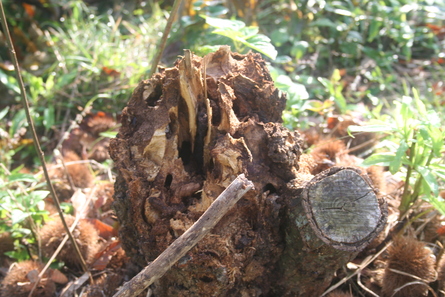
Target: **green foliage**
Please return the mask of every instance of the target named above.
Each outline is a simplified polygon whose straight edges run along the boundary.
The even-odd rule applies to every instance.
[[[69,16],[63,16],[61,22],[47,21],[40,24],[38,41],[35,45],[40,47],[36,54],[28,51],[23,62],[22,76],[27,88],[27,93],[36,127],[41,139],[43,148],[50,144],[54,135],[67,120],[72,119],[81,111],[99,110],[116,114],[122,109],[139,81],[145,79],[159,39],[159,30],[166,22],[163,13],[157,5],[153,4],[150,15],[146,14],[115,17],[109,13],[98,14],[94,7],[87,7],[83,1],[67,1],[65,8],[70,10]],[[15,98],[15,104],[20,105],[18,85],[13,72],[6,72],[0,68],[0,87],[4,86]],[[8,132],[10,141],[20,128],[26,126],[25,114],[19,107],[8,113],[6,118],[12,122]],[[36,158],[34,149],[27,147],[20,155],[18,162],[24,162],[26,157]],[[13,146],[13,150],[6,153],[13,156],[22,146]],[[45,58],[38,59],[37,53]],[[20,136],[30,138],[29,134]],[[13,144],[8,144],[10,149]]]
[[[65,110],[76,107],[85,108],[94,102],[96,109],[116,112],[116,105],[123,107],[126,99],[130,96],[132,90],[150,68],[150,62],[155,52],[158,39],[158,26],[162,27],[165,23],[162,12],[157,6],[153,6],[153,12],[151,16],[143,15],[133,17],[131,22],[106,14],[98,15],[93,8],[85,6],[84,1],[71,1],[66,5],[70,5],[71,15],[61,22],[47,22],[40,38],[46,38],[46,48],[42,48],[47,58],[43,61],[25,64],[22,72],[24,80],[28,85],[30,102],[38,114],[37,125],[43,124],[45,129],[49,129],[55,124],[59,124],[65,116]],[[18,95],[17,85],[13,76],[8,76],[0,70],[0,80],[7,88],[12,90]]]
[[[180,21],[180,28],[176,28],[172,40],[181,39],[184,44],[184,48],[190,48],[199,55],[203,55],[216,50],[222,45],[230,45],[233,51],[246,54],[248,50],[256,51],[273,60],[277,58],[277,52],[269,37],[261,33],[259,27],[255,25],[247,26],[245,22],[229,17],[229,10],[221,5],[212,6],[203,8],[200,1],[196,1],[194,8],[194,15],[190,16],[183,16]]]
[[[333,1],[329,0],[317,1],[296,1],[292,2],[276,0],[264,2],[258,11],[257,20],[262,32],[270,37],[278,52],[277,59],[272,64],[285,70],[286,74],[295,82],[305,85],[309,93],[310,110],[321,115],[328,114],[333,112],[342,114],[354,107],[356,101],[369,102],[376,107],[380,102],[379,97],[396,97],[403,91],[394,66],[402,62],[409,61],[413,58],[429,60],[445,54],[443,46],[427,25],[434,24],[440,26],[445,18],[445,8],[440,1],[422,1],[416,0],[394,1]],[[344,74],[339,75],[339,69],[346,70],[349,77],[361,77],[360,81],[369,85],[366,90],[355,91],[345,95],[344,84]],[[283,119],[288,126],[299,127],[306,125],[299,120],[284,116]],[[370,61],[372,66],[366,66]],[[335,101],[335,106],[329,104]]]
[[[314,116],[322,117],[334,114],[344,114],[356,108],[357,102],[363,102],[379,120],[367,127],[351,127],[351,131],[385,132],[388,138],[380,144],[387,149],[371,156],[364,165],[379,164],[387,166],[392,173],[403,175],[406,182],[401,207],[402,214],[420,197],[430,202],[445,215],[445,205],[437,193],[445,176],[445,167],[441,158],[444,135],[437,107],[442,99],[420,94],[414,89],[412,93],[393,103],[391,98],[400,98],[407,86],[400,83],[401,74],[395,71],[396,67],[415,58],[430,62],[434,58],[445,57],[444,44],[427,25],[432,24],[442,25],[445,18],[445,8],[441,0],[392,0],[338,1],[327,0],[305,1],[268,0],[261,2],[255,10],[256,19],[250,22],[239,17],[220,0],[207,7],[205,1],[193,1],[193,14],[181,16],[170,37],[170,45],[164,61],[169,64],[187,47],[199,55],[204,55],[222,45],[232,45],[232,50],[242,53],[252,50],[262,53],[270,64],[271,75],[280,91],[287,92],[288,102],[282,119],[288,128],[306,128],[312,124],[307,119]],[[42,33],[38,44],[41,57],[28,55],[38,60],[23,64],[23,73],[32,107],[31,111],[43,140],[49,142],[55,127],[59,127],[66,117],[91,108],[116,113],[122,109],[135,86],[141,79],[145,79],[168,14],[151,0],[149,13],[140,7],[129,14],[114,15],[110,12],[100,13],[93,7],[87,7],[84,1],[64,1],[70,12],[62,16],[62,20],[40,22]],[[1,230],[10,230],[18,240],[16,258],[26,257],[22,242],[34,240],[32,224],[38,225],[45,215],[42,211],[42,198],[45,194],[35,179],[18,174],[18,168],[8,175],[14,155],[19,152],[21,160],[31,153],[23,140],[27,125],[24,112],[16,99],[16,105],[0,110],[0,161],[4,171],[0,173]],[[0,70],[0,85],[18,99],[19,91],[15,77],[2,66]],[[346,76],[359,79],[365,89],[351,91],[347,89]],[[9,21],[14,27],[22,24],[21,15],[15,13]],[[430,72],[442,81],[445,74],[443,70]],[[420,93],[425,93],[426,85],[417,86]],[[438,103],[433,107],[427,100]],[[406,84],[415,81],[405,78]],[[423,70],[436,66],[432,63]],[[101,136],[113,136],[105,133]]]
[[[319,77],[318,79],[323,86],[325,87],[328,92],[330,100],[336,103],[340,113],[345,114],[348,108],[347,107],[346,99],[343,95],[342,90],[343,92],[343,87],[341,83],[341,77],[338,69],[335,69],[331,77],[331,79],[325,79],[327,78]]]
[[[43,189],[45,184],[40,183],[36,177],[30,174],[24,174],[19,172],[19,168],[10,173],[3,167],[0,170],[0,232],[9,232],[15,241],[15,251],[8,252],[8,256],[21,260],[29,259],[30,257],[24,243],[31,244],[36,243],[38,239],[36,235],[39,227],[42,225],[43,221],[48,219],[48,213],[44,208],[45,204],[44,200],[47,196],[49,192]]]
[[[275,1],[275,5],[268,9],[261,9],[258,19],[264,29],[270,27],[268,31],[274,44],[279,47],[280,55],[289,55],[294,59],[299,59],[301,55],[299,50],[302,40],[308,42],[307,48],[313,52],[319,52],[322,57],[340,60],[353,66],[356,60],[373,53],[375,58],[382,53],[396,55],[390,59],[402,58],[408,60],[414,55],[424,55],[426,51],[430,53],[439,49],[433,35],[424,25],[425,23],[443,20],[445,16],[445,10],[439,2],[429,1],[409,0],[405,1],[296,1],[294,8],[283,1]],[[277,18],[284,20],[278,23],[275,21]]]
[[[62,92],[69,94],[68,103],[84,107],[95,102],[96,108],[106,111],[115,111],[116,103],[122,107],[125,101],[130,95],[131,91],[149,69],[149,64],[155,52],[158,38],[158,33],[154,24],[162,27],[165,23],[160,10],[155,8],[152,17],[135,16],[132,23],[120,19],[116,19],[111,15],[96,15],[91,9],[84,6],[83,2],[72,2],[72,14],[62,26],[55,26],[49,30],[53,45],[54,54],[58,54],[59,60],[52,65],[44,83],[53,86],[56,93]],[[57,73],[55,80],[51,77]]]
[[[10,121],[6,120],[11,112],[11,107],[7,107],[0,111],[0,164],[5,170],[9,170],[11,166],[13,157],[19,152],[24,155],[27,155],[28,152],[24,149],[29,147],[29,141],[22,138],[26,132],[27,123],[25,114],[24,110],[20,110],[12,116]]]
[[[419,98],[417,90],[413,89],[413,97],[404,96],[401,101],[394,101],[395,109],[388,115],[368,126],[350,126],[350,132],[380,132],[389,134],[384,144],[388,151],[374,154],[364,161],[363,166],[378,165],[388,166],[392,174],[403,174],[405,185],[400,206],[401,217],[406,213],[411,205],[420,197],[429,202],[445,215],[445,202],[439,195],[439,180],[445,180],[445,166],[442,155],[445,148],[445,131],[441,128],[443,124],[438,113]]]
[[[271,43],[269,38],[263,34],[259,34],[259,28],[255,26],[251,26],[247,27],[243,21],[221,19],[200,15],[205,19],[207,24],[216,29],[211,32],[231,39],[234,45],[234,51],[241,53],[246,53],[246,47],[259,52],[272,59],[276,59],[277,53],[275,47]]]
[[[269,67],[272,79],[273,79],[277,88],[287,94],[286,110],[283,113],[283,117],[285,125],[290,129],[298,125],[298,121],[299,117],[306,115],[306,111],[310,109],[311,102],[307,100],[309,97],[309,95],[305,85],[294,82],[290,77],[286,75],[284,71],[274,67]]]

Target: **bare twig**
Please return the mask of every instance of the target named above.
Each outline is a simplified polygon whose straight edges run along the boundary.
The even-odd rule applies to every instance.
[[[437,295],[431,287],[426,283],[422,281],[413,281],[408,283],[407,283],[401,286],[394,290],[394,293],[390,296],[392,297],[396,296],[399,291],[406,287],[414,285],[421,285],[426,286],[429,291],[431,292],[434,297],[437,297]]]
[[[57,256],[60,252],[69,238],[68,234],[66,235],[65,235],[63,239],[55,251],[39,274],[37,279],[34,284],[28,296],[29,297],[33,296],[33,293],[43,276],[46,272],[50,266],[53,261]],[[70,232],[73,232],[79,221],[79,217],[77,217],[73,223],[70,228]]]
[[[181,3],[181,0],[175,0],[169,17],[165,28],[155,57],[152,63],[152,67],[149,73],[149,78],[156,72],[159,62],[161,59],[166,43],[169,34],[171,30],[172,25],[176,15],[179,7]]]
[[[56,149],[53,151],[57,159],[59,159],[61,163],[63,170],[64,173],[67,178],[69,184],[71,189],[74,192],[76,189],[76,185],[75,187],[74,183],[72,179],[72,177],[68,172],[68,170],[63,158],[61,155],[59,150],[57,149]]]
[[[131,280],[123,285],[123,287],[112,297],[125,297],[136,296],[158,279],[164,275],[171,267],[203,238],[219,221],[234,204],[247,192],[254,187],[252,182],[245,178],[244,174],[241,174],[226,188],[195,223],[182,235],[178,238],[161,254],[148,266]]]
[[[426,280],[419,277],[410,273],[409,273],[395,269],[391,268],[389,268],[389,270],[395,273],[410,277],[416,280],[426,283],[432,282],[432,281]],[[436,271],[435,273],[435,277],[433,281],[438,280],[437,279],[438,274]]]
[[[320,297],[326,296],[329,293],[333,291],[337,288],[356,275],[369,265],[385,251],[392,243],[392,241],[391,241],[386,245],[381,249],[381,250],[371,257],[372,256],[365,258],[359,267],[355,272],[350,275],[345,277],[342,279],[337,283],[328,288]]]
[[[366,286],[362,284],[361,279],[361,270],[359,270],[357,276],[357,282],[359,286],[369,294],[375,297],[379,297],[379,295],[378,295],[370,289],[366,287]]]
[[[68,240],[69,238],[68,234],[66,234],[61,242],[50,258],[48,260],[46,264],[39,274],[38,278],[28,296],[29,297],[31,297],[33,293],[43,276],[46,272],[53,261],[57,256],[60,252]],[[78,213],[76,217],[70,228],[70,232],[72,233],[78,224],[80,220],[82,217],[79,213],[84,213],[87,208],[89,203],[91,200],[91,196],[95,191],[95,187],[93,187],[90,192],[88,198],[89,199],[86,199],[81,207],[79,207]],[[76,194],[74,192],[73,196]],[[90,274],[89,276],[92,278]]]
[[[7,45],[10,51],[11,60],[12,60],[16,71],[16,75],[20,90],[21,93],[22,103],[25,109],[26,118],[31,130],[34,143],[38,156],[41,162],[47,184],[64,227],[75,249],[76,253],[79,258],[82,267],[85,272],[89,271],[77,244],[71,233],[63,215],[63,212],[60,206],[60,204],[49,176],[43,152],[40,146],[39,139],[38,139],[33,120],[30,113],[29,103],[27,97],[26,92],[22,78],[19,65],[13,45],[10,33],[7,24],[2,1],[0,1],[0,18]]]

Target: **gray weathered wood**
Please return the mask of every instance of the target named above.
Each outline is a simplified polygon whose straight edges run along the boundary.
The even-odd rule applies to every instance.
[[[386,218],[380,207],[375,191],[367,177],[360,174],[359,169],[349,168],[340,168],[329,171],[316,177],[305,187],[302,197],[303,206],[310,224],[317,236],[326,243],[338,249],[349,251],[358,251],[368,244],[383,228]]]
[[[124,297],[136,296],[167,272],[171,267],[203,238],[219,221],[226,213],[245,193],[254,188],[253,183],[246,178],[242,173],[225,189],[204,213],[185,233],[178,238],[161,254],[148,266],[132,279],[128,282],[124,284],[122,288],[113,297]]]
[[[377,236],[384,226],[387,218],[387,207],[385,201],[377,197],[369,179],[361,169],[350,167],[333,167],[318,174],[310,180],[305,181],[296,179],[289,184],[291,198],[286,215],[288,219],[285,224],[286,246],[279,263],[280,281],[285,288],[277,292],[276,296],[320,296],[330,284],[337,270],[353,259],[372,240]]]

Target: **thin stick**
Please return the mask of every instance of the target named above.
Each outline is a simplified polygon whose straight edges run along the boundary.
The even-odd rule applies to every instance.
[[[58,149],[56,149],[53,151],[56,157],[61,163],[65,176],[66,176],[71,189],[74,192],[76,190],[76,186],[74,184],[72,177],[69,173],[66,165]]]
[[[161,277],[181,258],[203,238],[219,221],[234,204],[247,192],[254,187],[252,182],[245,178],[244,174],[241,174],[226,188],[195,223],[182,235],[178,238],[161,254],[148,266],[132,279],[123,286],[113,297],[127,297],[136,296],[155,281]]]
[[[368,257],[364,260],[356,271],[350,275],[345,277],[337,283],[328,288],[320,297],[326,296],[329,293],[333,291],[337,288],[356,275],[360,272],[370,264],[382,254],[392,243],[392,241],[391,241],[381,249],[381,250],[371,257],[371,256]]]
[[[155,57],[152,63],[152,67],[149,73],[149,77],[150,79],[155,72],[156,72],[157,68],[162,56],[166,43],[169,33],[170,33],[173,22],[176,15],[179,7],[181,3],[181,0],[175,0],[169,17],[165,28]]]
[[[43,276],[46,272],[52,263],[53,260],[55,259],[62,249],[67,241],[68,241],[69,237],[68,235],[65,235],[63,239],[56,250],[55,251],[39,274],[38,278],[35,282],[33,287],[28,295],[28,297],[32,297],[35,290],[37,286],[40,282]],[[76,217],[75,221],[73,223],[70,228],[70,231],[73,232],[79,221],[80,217]]]
[[[362,284],[361,279],[361,270],[359,269],[357,276],[357,282],[359,286],[369,294],[375,297],[379,297],[379,295],[378,295],[370,289],[366,287],[366,286]]]
[[[41,149],[33,121],[30,112],[29,104],[21,74],[20,69],[15,50],[13,46],[3,7],[2,1],[0,1],[0,14],[1,23],[8,47],[10,51],[10,55],[15,67],[17,80],[18,81],[21,93],[22,103],[24,105],[26,117],[32,133],[32,136],[37,153],[42,165],[47,185],[49,189],[60,217],[63,225],[75,249],[76,254],[79,258],[82,267],[85,272],[89,273],[86,263],[83,258],[77,243],[73,237],[66,222],[57,196],[48,173],[43,151]],[[89,274],[91,281],[93,277]]]

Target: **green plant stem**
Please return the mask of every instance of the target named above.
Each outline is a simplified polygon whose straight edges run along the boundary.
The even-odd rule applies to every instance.
[[[413,193],[411,196],[411,202],[413,202],[414,203],[417,199],[419,195],[421,184],[423,177],[420,173],[419,176],[415,183]],[[433,154],[430,154],[427,161],[425,165],[427,167],[429,166],[432,160],[433,156]]]
[[[399,218],[402,218],[405,214],[409,207],[412,201],[412,196],[409,190],[409,184],[410,186],[409,180],[411,176],[413,168],[410,164],[408,167],[405,179],[404,189],[403,192],[400,207],[399,209],[400,213]],[[410,153],[409,160],[412,165],[415,157],[416,142],[414,140],[413,143],[410,148]],[[415,134],[414,137],[415,139]]]
[[[413,192],[411,196],[411,202],[414,203],[417,199],[419,196],[420,189],[422,180],[423,180],[423,178],[419,173],[418,180],[417,178],[415,185],[414,183],[414,188]]]
[[[409,200],[407,197],[406,200],[407,200],[403,207],[403,212],[406,212],[408,209],[410,204],[416,202],[419,196],[421,185],[422,179],[423,181],[423,177],[419,172],[419,175],[414,185],[412,194],[409,194]],[[409,166],[408,169],[403,196],[402,197],[402,202],[401,207],[405,200],[405,191],[407,191],[407,184],[409,187],[408,177],[409,179],[408,172],[410,176],[413,170],[412,166]],[[410,161],[412,165],[415,157],[411,154],[415,149],[416,143],[413,143],[410,154]],[[427,167],[429,166],[433,158],[433,154],[429,154],[428,160],[427,161],[425,165]],[[401,215],[402,213],[402,207],[401,209]]]
[[[156,72],[157,68],[162,56],[164,48],[165,48],[166,42],[175,18],[179,7],[181,3],[182,0],[175,0],[169,17],[165,28],[159,45],[158,50],[154,59],[152,63],[152,67],[149,73],[149,79]]]
[[[85,261],[81,253],[77,243],[69,229],[64,217],[63,212],[61,208],[60,203],[50,179],[45,160],[43,151],[42,151],[32,118],[30,113],[29,102],[27,98],[26,92],[22,78],[19,65],[14,47],[13,46],[3,7],[2,1],[0,1],[0,18],[7,45],[10,51],[10,55],[16,71],[16,77],[21,93],[22,103],[25,109],[26,118],[31,130],[34,143],[38,156],[42,164],[42,167],[46,181],[61,220],[64,227],[79,259],[83,270],[90,275],[90,281],[92,278]]]

